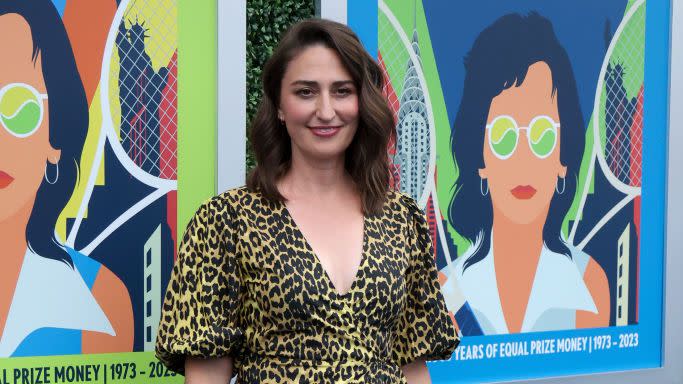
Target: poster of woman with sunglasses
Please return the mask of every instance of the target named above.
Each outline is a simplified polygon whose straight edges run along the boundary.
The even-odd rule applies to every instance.
[[[663,150],[653,138],[665,131],[665,124],[646,121],[646,18],[661,10],[643,0],[550,2],[532,0],[463,2],[377,0],[376,35],[363,22],[375,23],[375,16],[349,8],[349,24],[354,26],[369,47],[376,38],[378,60],[386,75],[384,91],[395,113],[397,137],[390,151],[394,161],[394,181],[397,187],[417,200],[429,219],[444,297],[463,342],[454,356],[455,364],[433,364],[433,379],[454,377],[475,382],[536,377],[584,369],[589,372],[608,359],[614,368],[628,361],[658,361],[661,309],[655,298],[661,296],[661,238],[663,219],[652,206],[664,196],[660,185],[654,183],[663,168],[645,165],[643,153]],[[666,57],[650,56],[650,63],[658,63]],[[552,359],[551,355],[568,353],[566,359]],[[514,359],[516,369],[501,368]],[[656,237],[644,246],[641,239]]]
[[[608,326],[610,317],[610,290],[604,269],[595,259],[566,241],[562,233],[562,223],[571,206],[576,190],[584,144],[585,130],[573,70],[566,51],[557,39],[550,21],[536,12],[527,15],[513,14],[502,16],[480,33],[466,57],[462,100],[455,119],[452,144],[459,171],[457,183],[460,190],[453,196],[449,213],[455,230],[468,240],[470,247],[455,263],[444,290],[455,290],[456,283],[462,291],[482,334],[499,334]],[[505,53],[505,60],[491,61],[490,56]]]
[[[104,265],[63,244],[65,240],[57,238],[55,228],[58,218],[72,195],[79,176],[79,166],[88,127],[88,108],[86,96],[67,35],[59,15],[51,3],[43,1],[3,1],[0,5],[0,32],[3,58],[0,62],[0,221],[1,266],[0,313],[1,324],[0,357],[124,351],[132,348],[132,316],[130,298],[122,281]]]
[[[4,0],[0,2],[0,113],[0,292],[0,357],[69,355],[114,352],[152,351],[163,293],[173,263],[177,222],[176,166],[177,128],[177,69],[176,9],[174,0],[129,1],[51,0]],[[154,361],[152,352],[140,357],[122,357]]]

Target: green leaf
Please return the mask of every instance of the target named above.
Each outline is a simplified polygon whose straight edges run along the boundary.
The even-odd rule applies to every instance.
[[[247,129],[256,112],[261,99],[261,70],[279,41],[280,35],[291,25],[303,19],[314,17],[316,0],[247,0],[247,91]],[[249,140],[247,142],[246,166],[248,174],[256,164]]]

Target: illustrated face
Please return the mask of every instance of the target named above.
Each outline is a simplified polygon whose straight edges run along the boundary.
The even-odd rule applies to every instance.
[[[560,163],[560,121],[556,95],[552,94],[552,74],[548,65],[542,61],[531,65],[523,82],[512,86],[493,98],[488,113],[483,152],[485,166],[479,170],[479,176],[487,182],[493,206],[510,220],[522,224],[531,222],[547,214],[551,200],[556,190],[558,179],[566,176],[567,168]]]
[[[20,209],[33,202],[44,177],[47,163],[57,164],[60,158],[60,151],[51,147],[49,140],[49,119],[47,93],[42,71],[42,65],[40,53],[33,62],[33,45],[30,27],[24,18],[16,14],[0,15],[0,36],[12,36],[12,39],[0,39],[0,52],[4,52],[0,64],[0,221],[10,218]]]
[[[351,76],[345,68],[336,52],[321,45],[314,45],[306,48],[289,62],[282,81],[278,114],[280,119],[284,121],[292,143],[292,156],[302,156],[323,161],[343,157],[357,130],[358,124],[358,92]]]

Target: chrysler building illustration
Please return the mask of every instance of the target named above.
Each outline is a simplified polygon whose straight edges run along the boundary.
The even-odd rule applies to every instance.
[[[414,17],[414,27],[411,46],[419,62],[415,63],[409,58],[400,98],[400,107],[398,113],[396,154],[394,161],[400,173],[400,190],[419,201],[423,193],[427,181],[430,157],[430,128],[424,94],[416,67],[421,66],[415,12]]]

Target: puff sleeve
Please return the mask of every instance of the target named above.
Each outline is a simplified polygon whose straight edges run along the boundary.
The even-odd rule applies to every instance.
[[[236,252],[237,230],[235,211],[228,200],[219,196],[204,203],[198,210],[187,227],[178,250],[178,255],[164,300],[156,343],[156,357],[172,371],[184,374],[184,364],[187,357],[211,358],[229,356],[238,353],[244,338],[239,319],[240,299],[241,286]]]
[[[406,273],[406,304],[397,328],[398,333],[393,345],[392,353],[395,361],[401,366],[411,363],[417,359],[432,360],[442,360],[449,359],[460,341],[453,322],[448,313],[440,288],[429,227],[425,215],[418,207],[412,198],[403,196],[404,203],[407,207],[408,229],[408,238],[406,242],[409,249],[410,260]]]

